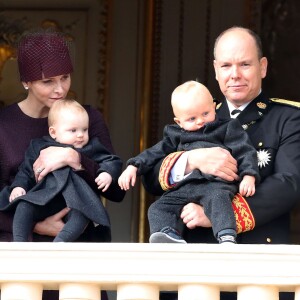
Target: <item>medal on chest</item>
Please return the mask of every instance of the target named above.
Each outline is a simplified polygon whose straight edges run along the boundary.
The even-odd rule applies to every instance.
[[[271,155],[268,151],[264,149],[261,149],[257,151],[258,164],[259,168],[262,168],[268,165],[271,159]]]

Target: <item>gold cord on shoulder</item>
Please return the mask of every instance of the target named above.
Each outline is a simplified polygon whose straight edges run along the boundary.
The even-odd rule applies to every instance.
[[[277,103],[282,104],[286,104],[286,105],[295,107],[300,108],[300,102],[289,100],[277,98],[270,98],[271,101]]]

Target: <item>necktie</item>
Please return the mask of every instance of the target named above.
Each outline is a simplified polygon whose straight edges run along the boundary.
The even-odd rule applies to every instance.
[[[241,113],[241,110],[237,109],[234,109],[231,113],[232,117],[233,116],[237,114]]]

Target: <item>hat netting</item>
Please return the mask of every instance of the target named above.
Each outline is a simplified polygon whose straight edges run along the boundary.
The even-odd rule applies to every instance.
[[[26,82],[39,80],[46,78],[72,73],[73,69],[72,61],[70,55],[70,41],[67,40],[64,35],[58,32],[40,32],[28,33],[21,38],[18,48],[18,55],[17,57],[21,82]]]

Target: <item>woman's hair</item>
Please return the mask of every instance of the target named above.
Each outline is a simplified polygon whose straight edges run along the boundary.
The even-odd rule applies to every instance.
[[[18,44],[17,56],[20,78],[21,82],[29,82],[51,77],[72,73],[73,71],[73,66],[71,56],[72,42],[65,34],[51,30],[40,30],[25,32],[21,37]]]
[[[56,100],[52,105],[49,111],[48,118],[48,125],[49,127],[54,125],[54,124],[57,119],[58,118],[62,117],[61,115],[64,111],[69,110],[67,111],[72,111],[77,114],[78,114],[82,113],[87,114],[86,110],[80,103],[73,99],[63,99],[59,100]]]

